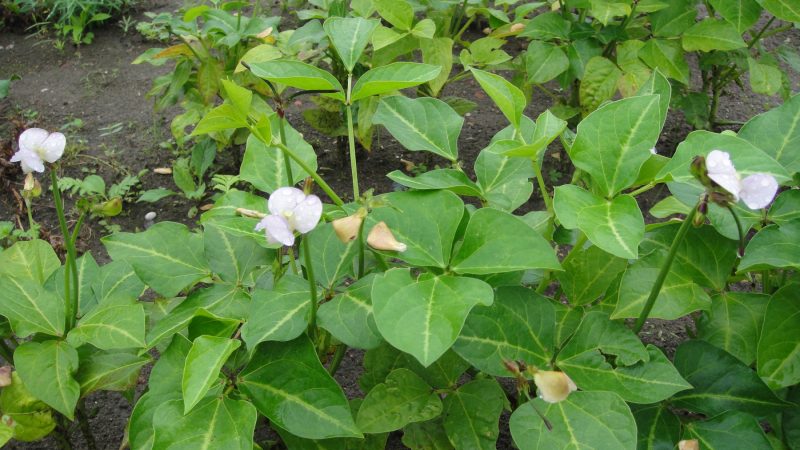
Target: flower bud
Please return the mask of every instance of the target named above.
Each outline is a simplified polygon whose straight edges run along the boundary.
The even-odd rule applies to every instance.
[[[2,366],[0,369],[0,387],[5,387],[11,385],[12,381],[12,377],[11,376],[12,370],[11,366]]]
[[[160,167],[162,168],[157,168],[153,169],[153,172],[157,174],[167,175],[172,174],[172,168],[166,167]]]
[[[683,440],[679,441],[678,446],[679,450],[699,450],[699,441],[696,439],[693,439],[689,440]]]
[[[513,33],[521,32],[525,27],[525,25],[521,23],[515,23],[510,27],[509,31]]]
[[[514,375],[518,375],[520,372],[520,368],[517,362],[516,362],[512,360],[503,360],[503,364],[506,369]]]
[[[708,175],[706,167],[706,161],[705,157],[701,156],[696,156],[693,160],[690,166],[690,173],[705,187],[710,188],[714,187]]]
[[[577,390],[577,386],[565,373],[557,371],[537,371],[534,376],[534,383],[536,384],[540,398],[549,403],[556,403],[565,400],[570,393]]]
[[[33,173],[28,173],[25,179],[23,186],[23,197],[27,199],[36,198],[40,196],[42,192],[42,188],[39,182],[33,175]]]
[[[105,217],[114,217],[120,214],[122,210],[122,199],[119,197],[115,197],[105,202],[95,206],[92,209],[95,214],[101,215]]]
[[[357,238],[359,231],[365,217],[359,212],[343,218],[337,219],[332,222],[332,225],[340,241],[347,243]]]
[[[403,252],[407,249],[406,245],[397,241],[386,223],[381,221],[372,228],[367,238],[367,243],[372,247],[378,250],[383,250]]]

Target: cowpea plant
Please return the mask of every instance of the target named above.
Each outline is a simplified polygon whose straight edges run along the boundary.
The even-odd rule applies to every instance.
[[[275,113],[266,112],[246,89],[224,81],[226,100],[199,123],[195,134],[246,127],[264,150],[264,184],[252,183],[270,198],[231,188],[201,217],[201,230],[164,221],[141,233],[119,233],[103,240],[115,264],[126,262],[157,297],[148,304],[146,347],[160,350],[145,393],[136,403],[127,431],[131,448],[254,448],[254,430],[261,415],[287,448],[384,448],[389,433],[400,431],[407,448],[496,448],[503,411],[511,412],[507,427],[519,449],[597,448],[602,449],[667,448],[696,445],[702,448],[797,448],[798,325],[796,317],[798,212],[797,182],[800,96],[750,121],[737,133],[692,132],[671,158],[652,153],[666,117],[672,90],[668,80],[656,70],[634,96],[598,107],[573,130],[548,111],[534,120],[525,115],[524,93],[500,76],[474,69],[472,74],[510,123],[479,153],[472,178],[456,165],[411,177],[397,171],[388,175],[409,190],[380,194],[359,191],[355,177],[353,201],[345,204],[315,170],[314,150]],[[446,103],[430,98],[409,99],[391,92],[414,84],[399,71],[377,81],[366,74],[347,90],[325,72],[297,62],[275,61],[250,67],[255,75],[302,90],[320,90],[344,103],[360,95],[380,95],[376,117],[407,150],[431,152],[457,162],[461,118]],[[641,332],[647,318],[672,320],[686,317],[697,329],[670,359]],[[550,188],[541,174],[548,144],[559,138],[576,169],[572,183]],[[347,396],[334,378],[348,348],[364,350],[361,395]],[[649,210],[655,218],[673,219],[647,225],[636,196],[665,183],[672,194]],[[546,208],[520,216],[513,213],[534,194],[534,182]],[[320,213],[311,191],[316,183],[327,198]],[[336,30],[351,37],[337,42],[358,42],[359,26]],[[287,187],[304,178],[303,190]]]
[[[158,350],[146,392],[137,400],[128,427],[128,444],[134,449],[199,448],[249,449],[272,444],[253,440],[261,416],[288,449],[384,448],[389,434],[399,431],[407,448],[496,448],[505,412],[511,437],[519,449],[752,448],[798,448],[799,339],[797,335],[798,195],[800,96],[750,121],[737,133],[692,132],[670,158],[651,153],[663,126],[671,95],[670,83],[657,70],[634,96],[600,106],[573,129],[547,111],[534,120],[526,116],[524,93],[500,76],[473,69],[472,74],[510,123],[480,152],[472,178],[456,165],[411,177],[395,171],[390,177],[410,190],[378,194],[367,190],[346,204],[316,171],[311,146],[244,88],[223,80],[225,102],[203,117],[194,134],[246,128],[272,159],[263,190],[270,198],[231,188],[202,216],[197,230],[172,222],[157,223],[142,233],[118,233],[103,240],[113,262],[99,269],[91,293],[136,284],[122,304],[145,314],[133,357]],[[302,90],[313,84],[341,101],[368,87],[391,118],[382,125],[409,151],[429,151],[458,162],[459,116],[443,102],[430,98],[408,99],[391,92],[410,85],[401,75],[379,84],[345,89],[304,65],[304,72],[284,77]],[[647,318],[680,319],[696,322],[693,337],[680,345],[671,359],[640,332]],[[67,398],[79,376],[49,359],[36,374],[68,374],[25,381],[31,395],[56,408],[56,398]],[[110,329],[86,327],[83,335],[63,338],[34,328],[31,355],[48,355],[45,347],[92,349],[112,341]],[[548,146],[559,138],[576,170],[571,183],[551,188],[541,174]],[[334,377],[348,348],[363,350],[362,393],[347,395]],[[649,211],[655,218],[675,218],[647,225],[636,197],[664,183],[672,194]],[[513,214],[537,189],[546,209],[521,215]],[[111,267],[127,268],[125,277],[102,276]],[[18,314],[10,323],[29,316],[10,306],[3,314]],[[38,308],[46,295],[26,297]],[[113,314],[107,320],[127,320],[132,314]],[[357,26],[339,32],[357,34]]]

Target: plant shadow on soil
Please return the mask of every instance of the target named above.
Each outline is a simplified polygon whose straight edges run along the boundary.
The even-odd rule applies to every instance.
[[[0,117],[8,120],[0,121],[0,159],[8,160],[16,149],[16,137],[25,128],[35,126],[54,130],[78,118],[83,126],[66,130],[71,148],[63,162],[63,175],[77,177],[96,172],[109,184],[144,168],[169,167],[174,155],[158,146],[170,137],[168,122],[173,112],[155,114],[152,101],[145,97],[153,78],[169,71],[169,66],[130,65],[135,57],[157,44],[146,42],[132,30],[126,35],[113,24],[96,31],[93,44],[60,52],[50,44],[17,32],[3,31],[0,35],[0,79],[15,73],[23,78],[12,83],[10,97],[0,102]],[[458,95],[478,103],[478,108],[467,116],[458,142],[460,158],[469,174],[478,153],[507,121],[473,79],[467,79],[448,87],[445,95]],[[384,174],[405,168],[404,160],[432,167],[448,165],[446,160],[403,149],[387,132],[378,130],[371,152],[359,151],[359,178],[362,190],[373,187],[376,193],[388,192],[396,188]],[[113,449],[120,447],[132,405],[119,393],[103,392],[90,395],[86,402],[98,448]],[[350,193],[350,176],[338,153],[336,140],[318,133],[304,123],[301,113],[311,102],[293,104],[286,117],[315,148],[319,157],[320,173],[338,193]],[[124,231],[142,230],[146,212],[156,211],[158,221],[172,220],[195,226],[195,219],[187,217],[187,211],[197,204],[171,197],[154,204],[126,204],[122,215],[111,220]],[[740,122],[780,104],[780,99],[755,95],[734,85],[720,107],[720,117]],[[9,220],[27,225],[19,195],[23,178],[16,165],[0,165],[0,220]],[[643,332],[644,339],[661,347],[671,357],[676,346],[686,339],[693,320],[685,318],[675,321],[650,320]],[[349,397],[364,396],[356,384],[362,370],[363,351],[349,350],[336,377]],[[670,155],[691,130],[679,111],[672,109],[657,147],[660,153]],[[568,183],[571,175],[568,158],[557,142],[551,146],[544,170],[549,185]],[[45,236],[58,248],[58,229],[50,195],[45,195],[34,202],[34,215],[43,226]],[[98,238],[107,233],[95,220],[80,231],[80,251],[90,251],[100,264],[110,260]],[[170,11],[181,6],[179,0],[154,0],[141,7],[135,19],[144,20],[143,11]],[[149,172],[142,177],[142,190],[160,187],[174,188],[171,177]],[[550,105],[549,99],[535,90],[525,114],[535,118]],[[644,212],[668,193],[662,186],[637,198]],[[9,449],[58,449],[53,437],[34,443],[9,443]],[[221,173],[238,173],[231,153],[240,149],[229,149],[221,153]],[[501,421],[500,449],[512,449],[507,412]],[[544,209],[541,195],[537,191],[519,212]],[[796,30],[766,42],[767,47],[781,44],[777,39],[788,39],[798,47],[800,32]],[[259,442],[275,438],[266,432],[262,417],[256,432]],[[390,436],[387,449],[403,448],[398,431]],[[75,448],[86,448],[82,435],[76,429],[71,437]],[[137,393],[142,393],[149,373],[148,368],[140,375]],[[523,43],[511,42],[508,51],[514,55],[523,50]],[[793,72],[792,85],[796,87],[799,79]],[[120,131],[106,134],[109,126]],[[508,392],[514,388],[503,383]],[[646,215],[648,222],[656,220]]]

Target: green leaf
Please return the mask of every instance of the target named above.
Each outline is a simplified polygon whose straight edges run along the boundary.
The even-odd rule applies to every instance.
[[[529,46],[525,58],[528,83],[542,84],[554,79],[569,68],[569,60],[566,54],[559,46],[544,42],[533,40]]]
[[[442,69],[436,78],[428,82],[431,92],[434,97],[438,97],[446,84],[452,70],[453,64],[453,40],[445,37],[439,37],[428,40],[421,41],[422,62],[438,66]],[[420,24],[425,21],[424,19]]]
[[[574,335],[558,355],[557,365],[582,389],[589,391],[602,390],[615,392],[628,402],[647,404],[663,400],[675,393],[692,387],[677,372],[660,350],[649,344],[646,349],[631,331],[621,323],[610,321],[606,314],[599,312],[590,312],[584,316],[583,320]],[[614,367],[606,359],[608,355],[616,355]]]
[[[672,96],[672,86],[664,75],[656,68],[646,82],[639,90],[636,95],[640,96],[653,95],[660,95],[659,104],[661,123],[660,129],[663,129],[668,113]]]
[[[373,118],[374,124],[383,125],[407,150],[418,151],[426,150],[453,161],[457,160],[458,154],[457,140],[465,120],[448,105],[440,100],[427,97],[412,99],[401,96],[394,96],[382,99]]]
[[[352,284],[343,292],[335,296],[331,300],[320,305],[317,314],[317,320],[320,327],[326,329],[336,338],[348,346],[363,349],[375,348],[381,343],[382,339],[375,323],[371,298],[371,292],[374,275],[369,275]]]
[[[215,314],[226,318],[245,319],[250,303],[250,298],[239,286],[220,283],[216,283],[209,287],[196,290],[187,297],[165,317],[159,321],[147,334],[147,342],[149,347],[154,347],[160,340],[173,334],[187,327],[195,315],[202,313],[207,314]]]
[[[90,344],[102,350],[134,348],[145,348],[145,316],[143,305],[139,303],[125,301],[100,305],[78,321],[77,326],[70,331],[67,336],[67,341],[76,348],[86,343]]]
[[[453,450],[454,448],[449,441],[448,437],[445,432],[441,419],[437,419],[429,421],[413,423],[408,425],[403,429],[402,444],[413,450]]]
[[[440,416],[442,409],[442,404],[438,396],[428,384],[413,372],[407,369],[400,368],[393,371],[388,375],[384,383],[379,384],[368,392],[358,412],[356,423],[360,430],[366,433],[377,433],[393,431],[401,428],[410,423],[424,421]]]
[[[744,256],[741,261],[738,268],[739,272],[777,268],[800,268],[800,255],[797,251],[800,247],[800,221],[796,220],[781,226],[771,225],[760,230],[750,241],[747,245]]]
[[[92,392],[101,390],[114,391],[124,391],[136,386],[141,368],[152,361],[148,356],[138,356],[134,353],[94,351],[85,357],[81,355],[80,366],[75,376],[76,381],[80,384],[81,395],[85,396]]]
[[[358,17],[333,17],[326,19],[323,25],[325,32],[337,54],[347,72],[352,73],[354,68],[360,57],[370,40],[373,32],[380,22],[374,19],[366,19]]]
[[[192,132],[193,136],[208,134],[214,132],[247,127],[248,123],[245,116],[241,116],[238,110],[233,105],[225,103],[219,106],[206,113]]]
[[[617,83],[622,73],[613,62],[602,56],[595,56],[588,60],[585,69],[584,76],[580,85],[579,94],[581,107],[585,115],[597,109],[605,102],[612,99],[617,89]]]
[[[713,227],[707,226],[697,228],[691,227],[678,247],[674,264],[670,269],[670,273],[685,279],[694,281],[698,285],[718,291],[724,291],[737,259],[737,242],[720,235]],[[640,254],[648,256],[648,260],[653,260],[649,267],[660,267],[662,260],[666,258],[680,225],[676,223],[659,227],[648,232],[640,247]]]
[[[587,248],[574,250],[574,256],[563,264],[564,271],[556,274],[559,283],[571,305],[584,305],[594,302],[605,292],[612,282],[627,266],[627,260],[612,255],[595,246],[591,246]]]
[[[221,83],[225,93],[225,99],[229,101],[233,107],[237,110],[240,117],[247,117],[250,112],[253,95],[252,91],[240,86],[233,82],[228,80],[223,79],[219,82]]]
[[[16,335],[20,337],[26,337],[35,333],[43,333],[54,336],[60,336],[64,333],[65,319],[64,301],[44,288],[35,279],[15,278],[5,275],[0,275],[0,315],[7,317]]]
[[[227,359],[241,344],[241,340],[209,336],[201,336],[195,339],[188,353],[183,370],[182,385],[183,407],[183,415],[188,414],[203,398],[211,387],[219,378],[220,370]]]
[[[68,418],[73,421],[75,407],[80,395],[80,385],[73,377],[78,368],[79,360],[77,351],[67,343],[62,341],[49,340],[42,342],[27,342],[14,349],[14,363],[20,377],[31,394]]]
[[[780,19],[790,22],[800,22],[800,5],[791,0],[757,0],[765,9]]]
[[[120,260],[118,261],[113,261],[101,267],[99,273],[92,286],[92,290],[98,304],[103,304],[112,300],[122,298],[137,299],[144,291],[146,287],[138,277],[131,266],[125,261]]]
[[[364,357],[364,372],[359,380],[359,386],[365,393],[384,381],[391,371],[400,368],[409,369],[434,388],[441,389],[451,388],[457,384],[461,376],[469,368],[469,363],[465,361],[453,351],[449,350],[430,366],[424,367],[412,356],[393,347],[384,341],[375,348],[367,351]]]
[[[553,11],[537,14],[526,24],[525,28],[518,36],[530,38],[533,40],[540,40],[545,41],[560,40],[565,41],[569,39],[571,25],[570,21],[566,20],[560,13]]]
[[[497,441],[499,434],[499,420],[507,402],[505,393],[495,379],[476,379],[459,387],[459,389],[444,398],[444,427],[450,441],[456,449],[482,449],[493,450],[497,448]]]
[[[696,51],[708,52],[716,50],[721,51],[728,51],[746,47],[747,45],[742,38],[736,27],[729,22],[708,18],[697,23],[683,33],[682,38],[682,43],[683,49],[689,52]]]
[[[532,269],[543,269],[560,270],[560,265],[549,243],[519,218],[508,213],[490,208],[482,208],[472,214],[466,229],[463,242],[449,265],[455,273],[482,275]]]
[[[759,423],[753,416],[734,411],[728,411],[704,421],[697,421],[686,424],[683,439],[696,439],[702,443],[704,449],[713,450],[722,450],[734,448],[763,449],[769,449],[774,448],[770,443]]]
[[[762,10],[756,0],[738,0],[734,1],[726,0],[710,0],[710,3],[716,11],[726,20],[733,25],[740,35],[752,27],[759,19]]]
[[[190,341],[181,335],[175,335],[169,345],[156,362],[153,367],[148,385],[148,390],[137,402],[131,414],[128,426],[128,434],[131,448],[151,449],[154,437],[153,424],[153,417],[158,407],[171,400],[180,400],[182,375],[186,357],[192,345]]]
[[[506,156],[510,149],[519,148],[520,142],[502,139],[494,141],[480,152],[475,162],[474,168],[479,185],[487,202],[490,207],[508,212],[512,212],[527,201],[533,191],[533,185],[529,180],[535,177],[535,173],[530,162],[525,159]]]
[[[464,212],[463,202],[453,193],[445,191],[418,191],[416,192],[399,192],[387,194],[381,197],[388,206],[374,209],[365,221],[364,234],[368,236],[375,223],[385,221],[398,241],[407,245],[406,252],[390,252],[391,257],[400,259],[414,265],[446,268],[450,260],[453,242]]]
[[[660,95],[649,95],[629,98],[611,103],[592,113],[578,125],[576,138],[569,151],[569,155],[575,166],[589,173],[595,185],[602,195],[611,197],[628,187],[635,181],[641,168],[651,155],[650,150],[656,145],[661,130]]]
[[[525,156],[539,161],[541,154],[547,147],[551,143],[563,133],[567,126],[567,122],[557,117],[548,110],[546,110],[537,117],[535,129],[530,142],[523,146],[504,152],[505,156]]]
[[[767,305],[757,349],[757,370],[762,379],[775,389],[791,386],[800,382],[800,341],[794,331],[800,322],[800,308],[796,300],[797,284],[790,284],[775,292]]]
[[[553,404],[547,403],[540,399],[536,399],[519,407],[512,415],[509,424],[514,443],[522,450],[549,449],[553,450],[583,448],[591,448],[595,450],[635,450],[637,445],[636,426],[632,412],[619,396],[611,392],[588,392],[580,391],[571,393],[566,400]],[[539,414],[545,417],[553,429],[548,428]]]
[[[707,293],[691,279],[672,271],[665,280],[649,317],[670,320],[675,320],[695,311],[710,309],[711,301]],[[622,277],[616,306],[612,315],[612,319],[633,318],[639,317],[663,264],[663,258],[657,257],[640,259],[641,260],[628,268]]]
[[[756,353],[769,296],[755,293],[739,292],[724,292],[713,296],[710,310],[704,312],[697,322],[697,337],[718,347],[735,356],[745,364],[750,366],[756,359]]]
[[[587,191],[573,184],[567,184],[555,187],[553,201],[555,214],[562,226],[570,230],[579,228],[578,218],[580,211],[586,207],[599,205],[603,203],[602,199]]]
[[[419,85],[434,79],[439,75],[441,68],[434,65],[405,62],[398,62],[369,70],[359,78],[354,87],[351,96],[351,102],[372,96],[384,94]]]
[[[674,449],[680,439],[681,427],[681,423],[677,416],[671,412],[667,405],[663,402],[651,405],[633,406],[632,411],[636,420],[638,436],[638,449],[647,450],[669,450]]]
[[[667,77],[675,80],[685,85],[689,85],[690,70],[683,50],[681,46],[676,40],[654,39],[649,39],[639,52],[638,56],[649,66],[654,69],[658,69],[664,73]],[[694,8],[688,6],[688,10],[695,14]]]
[[[398,170],[388,173],[387,177],[401,185],[418,190],[448,190],[458,195],[477,197],[482,197],[483,195],[481,188],[471,180],[462,170],[452,169],[436,169],[421,174],[414,177],[409,176]]]
[[[307,337],[303,336],[286,343],[274,343],[260,346],[255,353],[254,357],[241,373],[239,387],[253,402],[261,413],[268,417],[273,423],[295,435],[310,439],[324,439],[334,437],[362,437],[354,422],[348,403],[341,389],[320,363],[313,345]],[[303,374],[302,378],[296,375]]]
[[[667,7],[650,15],[654,37],[675,37],[679,36],[685,31],[694,25],[698,12],[695,6],[695,0],[670,0]]]
[[[172,222],[160,222],[141,233],[118,233],[101,239],[113,260],[125,260],[133,267],[137,275],[155,291],[166,297],[171,297],[208,275],[209,271],[203,253],[202,237],[189,231],[185,225]]]
[[[413,22],[414,14],[412,6],[405,1],[381,0],[374,0],[373,3],[379,15],[397,29],[403,31],[409,31]]]
[[[266,62],[250,64],[250,70],[255,76],[301,90],[327,90],[342,92],[343,88],[337,79],[328,72],[315,66],[298,61],[284,60],[275,60]],[[339,93],[339,97],[343,100],[343,96]]]
[[[600,204],[582,208],[578,214],[578,226],[587,236],[592,243],[611,254],[623,258],[638,258],[638,246],[644,236],[644,220],[635,198],[628,195],[621,195],[610,201],[605,201]]]
[[[253,238],[235,235],[212,222],[204,224],[204,248],[205,258],[209,265],[212,272],[220,276],[222,280],[232,283],[242,283],[246,278],[256,267],[266,265],[272,255],[270,251],[258,245],[254,245]]]
[[[606,0],[590,0],[591,7],[590,12],[599,22],[606,26],[616,17],[627,17],[631,12],[631,7],[630,2],[618,2]]]
[[[750,119],[739,131],[738,136],[757,147],[780,163],[791,173],[800,172],[800,152],[796,151],[797,142],[800,142],[800,95],[796,95],[778,107]]]
[[[20,377],[19,372],[11,372],[11,385],[4,387],[0,393],[0,409],[3,413],[14,421],[14,436],[17,440],[26,442],[39,440],[51,433],[56,428],[56,423],[53,417],[53,411],[44,403],[32,395],[25,386]]]
[[[250,450],[254,448],[253,437],[258,413],[250,402],[243,400],[235,400],[222,396],[218,396],[206,399],[188,414],[184,414],[181,400],[171,400],[164,403],[156,409],[152,419],[154,432],[153,450],[173,449],[224,448],[234,450]]]
[[[53,249],[46,241],[38,240],[20,241],[0,253],[0,276],[5,275],[21,279],[29,279],[41,285],[49,278],[51,274],[61,266],[60,260]]]
[[[310,310],[310,294],[308,288],[308,284],[299,278],[285,276],[276,288],[270,291],[257,289],[253,292],[250,313],[247,321],[242,328],[242,338],[252,352],[258,343],[266,341],[290,341],[304,332],[308,325],[307,317]]]
[[[527,103],[524,95],[522,91],[501,76],[473,68],[472,67],[471,72],[482,88],[495,103],[503,114],[516,129],[520,127],[523,111]]]
[[[331,224],[324,224],[318,226],[303,238],[309,240],[310,257],[316,282],[329,290],[334,288],[344,278],[353,275],[353,261],[358,250],[359,243],[355,239],[347,243],[342,243]],[[304,255],[301,261],[305,261]]]
[[[546,367],[552,360],[556,343],[556,313],[552,302],[529,289],[518,287],[504,287],[497,289],[494,303],[490,306],[477,306],[470,314],[453,348],[458,354],[480,370],[494,376],[509,377],[510,373],[503,363],[507,360],[520,361],[538,367]]]
[[[456,340],[471,309],[478,304],[491,305],[494,296],[490,286],[484,282],[476,279],[447,276],[435,276],[425,275],[416,280],[412,279],[410,271],[406,269],[391,269],[375,279],[372,292],[375,321],[383,337],[396,348],[411,354],[424,366],[428,366],[441,356]]]
[[[286,172],[285,156],[282,150],[275,146],[267,145],[253,135],[250,135],[247,140],[245,151],[240,170],[240,177],[261,191],[271,193],[281,187],[296,184],[310,175],[295,161],[291,159],[292,181]],[[317,170],[317,158],[314,150],[292,126],[284,124],[287,144],[301,160],[313,170]],[[272,128],[274,140],[280,141],[278,121],[282,120],[276,115],[272,115],[270,120],[275,122]]]
[[[708,415],[713,415],[732,410],[744,412],[759,416],[766,416],[789,405],[778,398],[760,378],[756,373],[735,357],[704,341],[691,340],[679,345],[674,358],[675,366],[681,374],[694,388],[677,394],[672,398],[675,406]]]

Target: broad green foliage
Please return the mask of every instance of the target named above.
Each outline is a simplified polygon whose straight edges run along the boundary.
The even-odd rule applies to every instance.
[[[797,448],[800,441],[800,346],[797,298],[800,243],[799,147],[800,97],[790,98],[791,79],[781,68],[799,64],[791,49],[763,45],[761,37],[790,28],[800,13],[789,0],[707,0],[701,17],[695,0],[568,0],[556,3],[357,1],[289,5],[301,21],[299,29],[285,28],[238,3],[196,6],[177,19],[168,13],[155,20],[182,42],[141,56],[138,61],[177,63],[153,85],[159,109],[178,103],[185,109],[172,122],[178,156],[171,179],[202,214],[198,224],[148,223],[143,232],[118,232],[102,239],[111,262],[100,251],[78,257],[68,229],[64,256],[45,242],[0,226],[0,327],[0,357],[14,365],[10,385],[0,389],[0,442],[38,440],[73,420],[85,422],[84,398],[102,389],[132,394],[142,367],[154,363],[145,389],[136,399],[126,431],[133,449],[258,448],[380,450],[398,438],[410,449],[494,449],[508,432],[518,449],[673,449],[680,440],[697,439],[702,448]],[[656,148],[668,117],[685,117],[693,127],[718,131],[721,96],[733,82],[745,87],[744,76],[756,93],[783,96],[785,104],[751,119],[737,132],[692,131],[676,148]],[[344,139],[353,189],[343,196],[325,178],[348,181],[312,143],[293,110],[300,97],[310,126]],[[465,77],[474,98],[488,98],[505,119],[489,142],[474,143],[461,129],[485,118],[472,100],[442,96]],[[376,192],[361,178],[370,160],[401,157],[401,150],[429,153],[388,174],[396,192]],[[747,202],[771,185],[770,175],[779,186],[774,202]],[[336,371],[363,362],[355,389]],[[213,165],[217,153],[241,162],[238,174]],[[725,151],[738,171],[728,173],[708,161]],[[691,337],[667,336],[659,321],[676,321]],[[155,201],[174,192],[162,186],[144,193],[141,200]],[[465,30],[479,22],[489,34],[470,42]],[[271,443],[254,439],[256,426],[269,427]],[[540,106],[533,92],[545,93],[554,103]],[[470,168],[459,158],[480,148]],[[514,42],[525,54],[510,54],[504,45]],[[745,186],[757,173],[765,183]],[[365,161],[357,144],[374,153]],[[528,117],[530,102],[540,116]]]

